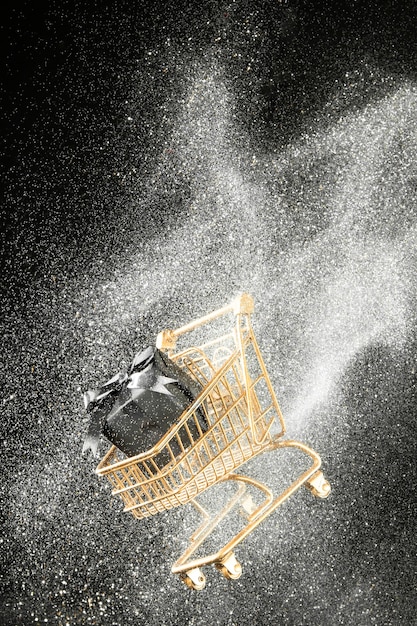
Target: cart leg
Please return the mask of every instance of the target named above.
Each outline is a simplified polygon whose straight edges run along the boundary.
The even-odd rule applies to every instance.
[[[211,520],[209,513],[206,510],[196,499],[192,499],[190,502],[194,507],[202,516],[204,520],[200,526],[193,533],[190,538],[190,542],[193,543],[198,540],[199,537],[204,534],[205,531],[210,524]]]
[[[241,504],[240,511],[241,516],[248,520],[253,513],[254,513],[257,508],[257,506],[253,500],[252,496],[247,493],[242,498],[240,504]]]
[[[305,486],[311,491],[313,495],[319,498],[327,498],[331,491],[331,487],[329,482],[325,478],[322,471],[316,471],[313,475],[307,482],[306,480]]]

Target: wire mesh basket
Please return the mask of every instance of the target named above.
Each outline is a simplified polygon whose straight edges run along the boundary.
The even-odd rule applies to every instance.
[[[153,448],[128,459],[113,445],[95,470],[99,475],[106,476],[113,488],[112,494],[121,498],[124,504],[124,510],[141,519],[191,502],[205,518],[203,526],[191,539],[191,544],[172,569],[192,588],[201,589],[206,581],[200,566],[214,563],[227,578],[237,578],[241,571],[232,551],[234,547],[299,486],[304,484],[317,496],[326,497],[331,489],[320,471],[320,457],[302,443],[282,440],[285,430],[284,421],[251,325],[250,316],[253,310],[253,299],[245,293],[227,306],[176,330],[164,330],[157,337],[157,347],[167,352],[171,359],[200,384],[202,392]],[[242,464],[259,454],[280,447],[296,447],[313,458],[313,465],[283,494],[276,499],[266,486],[250,478],[234,473]],[[259,489],[266,496],[262,506],[247,508],[248,523],[240,533],[214,554],[189,562],[191,556],[235,503],[244,501],[245,484]],[[237,494],[213,520],[195,498],[211,486],[227,479],[240,483]],[[220,321],[214,337],[198,331]],[[177,344],[188,338],[185,347],[179,350]]]

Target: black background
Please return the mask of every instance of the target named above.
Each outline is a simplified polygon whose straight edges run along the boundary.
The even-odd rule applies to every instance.
[[[1,36],[3,50],[2,89],[2,293],[3,379],[1,507],[4,520],[1,619],[4,624],[253,624],[417,624],[415,521],[416,214],[415,127],[416,34],[414,2],[221,2],[215,0],[198,2],[16,2],[2,9]],[[258,336],[288,421],[288,432],[318,448],[334,492],[322,503],[301,492],[239,549],[245,575],[231,584],[213,575],[202,593],[188,592],[169,572],[185,511],[139,522],[110,507],[109,491],[91,471],[95,462],[80,455],[85,428],[80,401],[82,391],[122,366],[163,327],[179,324],[227,302],[240,290],[253,291],[259,311]],[[336,362],[331,387],[303,421],[291,420],[299,386],[319,364],[323,351],[314,356],[316,323]],[[364,178],[370,194],[346,231],[336,227],[354,189],[345,188],[347,203],[335,206],[341,173],[363,157],[374,178]],[[221,176],[231,154],[235,159],[232,180]],[[350,266],[341,255],[358,247],[358,260]],[[343,306],[350,301],[343,288],[351,289],[355,312]],[[333,326],[342,319],[342,334],[325,330]],[[323,296],[340,279],[340,289]],[[363,328],[367,338],[354,343]],[[352,247],[344,248],[346,232]]]

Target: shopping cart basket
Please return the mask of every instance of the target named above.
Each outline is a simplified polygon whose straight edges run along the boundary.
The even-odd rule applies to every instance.
[[[120,497],[124,503],[124,510],[141,519],[191,502],[205,520],[192,535],[187,549],[172,567],[172,572],[178,575],[190,588],[201,589],[205,586],[205,577],[201,568],[212,563],[227,578],[238,579],[242,570],[234,555],[234,548],[283,502],[304,485],[317,497],[324,498],[330,494],[330,486],[320,470],[321,461],[318,454],[302,443],[284,439],[285,424],[251,325],[250,315],[253,311],[253,299],[246,293],[227,306],[175,330],[164,330],[157,336],[157,347],[199,383],[202,391],[153,448],[127,459],[116,446],[112,446],[95,471],[109,480],[113,488],[112,494]],[[258,454],[284,448],[296,449],[309,457],[309,467],[277,496],[262,482],[234,471]],[[197,550],[237,504],[245,515],[245,525],[218,550],[208,555],[196,557]],[[196,498],[211,486],[228,481],[237,485],[237,490],[213,517]],[[248,491],[249,487],[264,499],[257,505]],[[213,337],[203,331],[215,324],[217,335]],[[201,413],[205,416],[206,428],[202,427]],[[186,346],[179,349],[178,344],[185,341]]]

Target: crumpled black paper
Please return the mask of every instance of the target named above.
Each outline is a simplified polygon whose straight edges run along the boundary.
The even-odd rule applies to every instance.
[[[135,356],[129,371],[118,373],[98,389],[87,391],[84,395],[85,406],[91,417],[87,435],[83,447],[83,452],[90,450],[97,457],[100,435],[102,434],[128,456],[134,456],[153,447],[195,399],[201,391],[200,385],[156,347],[149,347]],[[197,411],[198,420],[203,431],[207,429],[207,424],[202,411]]]

